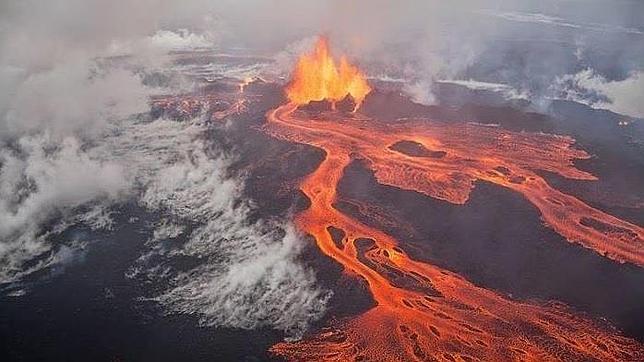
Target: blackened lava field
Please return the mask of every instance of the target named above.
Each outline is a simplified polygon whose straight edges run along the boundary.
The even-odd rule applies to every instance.
[[[73,292],[74,272],[43,290],[31,305],[3,301],[4,336],[13,340],[14,355],[29,355],[21,347],[37,341],[51,347],[40,352],[65,358],[69,351],[53,348],[81,337],[67,333],[72,327],[55,323],[73,315],[90,326],[98,314],[108,333],[104,339],[85,337],[87,358],[104,356],[165,359],[178,358],[197,347],[198,357],[232,358],[246,353],[260,359],[315,360],[643,360],[644,314],[643,230],[640,219],[641,207],[605,196],[621,172],[644,182],[644,174],[600,165],[604,154],[621,161],[620,149],[588,135],[588,128],[575,132],[550,119],[544,119],[545,134],[530,123],[532,116],[502,107],[465,107],[458,109],[420,106],[397,94],[373,90],[354,114],[354,104],[339,102],[334,109],[325,102],[299,107],[285,99],[282,86],[258,80],[240,87],[233,81],[222,79],[195,93],[154,98],[151,115],[169,117],[179,122],[203,112],[212,127],[212,138],[241,155],[235,167],[249,176],[244,193],[258,205],[256,218],[293,217],[301,234],[310,236],[305,259],[316,271],[321,283],[335,292],[328,312],[300,341],[283,342],[281,333],[266,330],[242,331],[199,329],[192,318],[173,317],[160,324],[152,317],[141,323],[139,310],[132,310],[126,298],[136,298],[136,286],[124,283],[114,305],[89,312]],[[87,256],[115,273],[100,276],[117,280],[138,253],[134,244],[117,265],[98,254],[123,252],[116,240],[133,236],[115,235],[112,242]],[[102,293],[101,279],[94,280],[96,272],[79,266],[77,272],[84,275],[88,293]],[[34,316],[35,321],[48,320],[46,333],[35,335],[27,329],[39,323],[19,321],[11,315]],[[134,338],[168,342],[140,351]],[[493,125],[495,117],[503,118],[502,126]],[[587,108],[579,117],[594,114]],[[131,331],[128,335],[119,333],[124,327]]]

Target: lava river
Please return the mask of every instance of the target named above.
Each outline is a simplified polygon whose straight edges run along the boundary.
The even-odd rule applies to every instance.
[[[310,200],[310,207],[296,216],[295,221],[301,231],[313,236],[321,250],[344,267],[346,273],[364,278],[377,305],[355,318],[339,322],[302,341],[279,343],[271,351],[290,360],[540,360],[643,360],[644,349],[640,343],[622,336],[614,329],[577,315],[559,303],[532,304],[513,300],[475,285],[454,273],[409,257],[398,240],[343,213],[334,207],[337,197],[337,188],[345,169],[353,159],[364,159],[379,182],[457,204],[466,203],[475,180],[485,180],[518,192],[538,208],[546,224],[571,242],[578,243],[616,261],[644,266],[644,230],[638,226],[606,214],[552,188],[536,171],[545,170],[573,179],[594,180],[594,176],[574,168],[572,160],[589,156],[583,151],[571,148],[572,138],[551,135],[510,132],[500,128],[464,123],[437,124],[427,120],[402,120],[389,124],[357,115],[343,116],[337,112],[329,112],[313,117],[298,108],[296,103],[289,103],[269,112],[264,130],[274,137],[316,147],[325,151],[325,158],[314,172],[301,181],[299,187]]]

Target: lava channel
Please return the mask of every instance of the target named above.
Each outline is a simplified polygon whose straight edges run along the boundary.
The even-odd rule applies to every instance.
[[[595,176],[574,168],[572,160],[589,157],[584,151],[572,148],[573,139],[555,135],[513,132],[494,127],[463,123],[440,124],[426,120],[386,123],[354,113],[348,116],[338,112],[317,112],[314,117],[297,106],[326,98],[333,103],[350,95],[358,106],[370,90],[362,74],[344,59],[338,71],[330,55],[326,41],[321,39],[313,52],[302,57],[286,90],[289,103],[269,112],[263,130],[276,138],[312,146],[325,151],[325,157],[317,169],[301,181],[299,187],[310,201],[310,207],[295,216],[295,223],[301,231],[314,237],[321,251],[342,265],[347,273],[364,278],[377,306],[354,318],[335,323],[303,341],[279,343],[270,349],[273,353],[291,360],[445,360],[449,361],[494,360],[644,360],[644,347],[638,342],[623,336],[612,328],[575,314],[564,305],[552,302],[543,304],[519,302],[474,285],[457,274],[409,257],[396,239],[341,212],[333,206],[338,197],[337,188],[345,169],[354,158],[365,160],[378,182],[457,204],[466,203],[476,180],[484,180],[520,193],[539,210],[545,223],[568,240],[614,260],[644,266],[644,230],[640,227],[607,214],[551,187],[536,171],[543,170],[578,180],[595,180]]]
[[[495,292],[478,287],[454,273],[409,257],[394,238],[343,213],[332,206],[337,200],[337,187],[346,167],[355,158],[365,159],[379,182],[458,204],[465,203],[476,179],[485,180],[521,193],[540,210],[546,223],[566,238],[618,261],[643,265],[642,228],[606,214],[552,188],[534,170],[547,170],[569,178],[591,180],[596,177],[573,168],[572,159],[589,157],[585,152],[571,148],[572,138],[542,134],[514,133],[497,128],[470,124],[434,124],[428,121],[387,124],[357,116],[343,117],[337,112],[326,113],[326,117],[310,118],[292,102],[269,112],[264,130],[274,137],[320,148],[327,154],[319,167],[298,185],[311,203],[309,208],[295,216],[295,223],[301,231],[313,236],[322,252],[341,264],[345,271],[365,279],[376,303],[375,307],[355,318],[340,322],[303,341],[279,343],[270,349],[273,353],[291,360],[496,360],[642,360],[644,351],[641,344],[589,319],[577,316],[560,303],[532,304],[511,300]],[[390,276],[393,271],[415,285],[395,283]],[[338,243],[329,232],[334,229],[342,230],[345,237]]]

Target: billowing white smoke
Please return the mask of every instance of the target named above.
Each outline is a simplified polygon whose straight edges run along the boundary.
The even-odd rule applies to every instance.
[[[298,260],[304,243],[288,223],[249,221],[252,206],[241,198],[242,181],[226,175],[230,159],[210,149],[202,138],[203,128],[196,124],[181,124],[173,121],[159,120],[148,124],[134,124],[119,127],[118,135],[109,139],[104,153],[123,154],[128,164],[139,170],[138,182],[143,186],[140,202],[143,206],[164,216],[156,223],[153,238],[148,241],[149,253],[143,255],[132,269],[128,276],[157,284],[164,291],[154,299],[169,307],[171,311],[198,315],[203,324],[238,328],[268,327],[283,330],[293,337],[299,337],[312,321],[321,317],[330,294],[316,286],[316,276]],[[192,267],[185,269],[178,266],[186,257],[193,260]]]
[[[226,159],[210,159],[197,143],[192,152],[183,155],[180,160],[173,161],[149,183],[142,200],[148,208],[169,211],[175,218],[197,225],[189,233],[187,242],[177,249],[172,250],[169,257],[191,257],[199,260],[198,265],[191,269],[178,272],[172,279],[170,289],[156,299],[179,312],[199,315],[202,324],[242,328],[265,326],[281,329],[293,336],[298,336],[305,331],[310,321],[319,318],[323,313],[328,294],[316,287],[314,274],[303,267],[297,259],[303,244],[291,226],[260,222],[248,223],[250,206],[240,198],[240,184],[224,175]],[[162,230],[167,231],[167,223],[161,223]]]
[[[0,111],[0,230],[0,282],[11,281],[25,274],[25,264],[36,258],[53,261],[56,251],[47,236],[55,218],[69,214],[82,205],[98,200],[109,203],[117,201],[131,188],[131,183],[118,161],[96,159],[91,155],[92,143],[102,133],[111,119],[143,111],[147,108],[147,90],[141,83],[139,77],[122,69],[107,70],[101,74],[98,69],[91,75],[85,62],[60,64],[45,72],[28,73],[24,70],[13,75],[13,85],[3,97],[3,107]],[[39,269],[31,265],[30,271]]]
[[[49,71],[23,75],[23,79],[6,96],[7,107],[3,110],[3,119],[0,125],[1,135],[0,140],[12,139],[27,134],[47,132],[51,134],[51,140],[72,136],[90,138],[100,134],[110,119],[119,118],[146,110],[149,90],[141,84],[141,79],[131,72],[121,68],[111,69],[101,69],[94,63],[81,60],[58,65]]]
[[[12,280],[64,258],[47,237],[63,219],[62,226],[79,221],[98,227],[110,225],[104,209],[126,196],[137,197],[142,189],[144,206],[169,215],[157,224],[150,244],[152,251],[139,262],[140,272],[156,280],[168,277],[172,287],[156,299],[176,311],[201,314],[203,323],[245,328],[263,324],[300,334],[307,321],[321,315],[327,294],[315,288],[315,277],[296,261],[301,245],[289,226],[247,221],[252,207],[239,198],[240,181],[226,178],[227,159],[209,152],[202,142],[196,141],[199,127],[160,121],[144,124],[122,120],[129,114],[147,110],[146,98],[153,90],[142,84],[142,73],[163,63],[165,52],[219,44],[268,55],[296,41],[326,32],[337,46],[375,73],[403,79],[412,85],[405,89],[424,102],[434,102],[433,89],[436,79],[475,80],[470,85],[502,83],[500,89],[517,89],[518,94],[551,84],[557,76],[577,73],[580,61],[597,70],[602,62],[585,57],[585,43],[606,51],[620,78],[581,73],[568,79],[575,87],[593,90],[599,96],[594,104],[637,116],[643,113],[636,96],[642,93],[642,59],[641,6],[636,3],[593,0],[560,2],[528,0],[516,2],[480,1],[411,1],[401,4],[383,0],[367,1],[267,1],[151,0],[141,1],[73,0],[45,1],[25,0],[0,3],[0,283]],[[179,255],[204,260],[188,270],[173,270],[167,265]],[[569,54],[544,54],[540,45],[545,44],[579,44],[581,48],[570,47]],[[184,237],[190,241],[166,249],[167,241]],[[292,53],[277,58],[277,68],[292,61]],[[510,51],[496,52],[498,43],[513,44]],[[209,65],[206,70],[216,72],[218,67]],[[125,55],[129,57],[105,58],[111,55]]]
[[[222,32],[210,1],[200,0],[178,3],[167,0],[152,0],[133,3],[98,0],[62,0],[54,3],[27,0],[0,4],[0,198],[0,284],[11,283],[33,272],[69,259],[71,250],[84,241],[61,240],[61,232],[71,225],[80,223],[91,228],[110,229],[110,206],[137,197],[152,213],[166,215],[156,226],[150,241],[151,255],[162,250],[163,240],[182,237],[189,240],[177,246],[157,264],[140,263],[146,275],[154,278],[163,292],[156,298],[172,311],[201,314],[204,324],[243,328],[259,325],[284,330],[294,337],[303,332],[308,323],[323,313],[328,293],[317,288],[315,276],[297,260],[303,244],[287,223],[253,222],[248,220],[252,208],[240,195],[242,180],[227,177],[228,160],[215,153],[209,153],[200,138],[204,130],[198,126],[161,120],[149,123],[138,122],[131,114],[148,111],[148,96],[156,91],[143,83],[150,70],[164,69],[168,51],[209,47],[216,43]],[[197,260],[193,269],[172,270],[173,258],[180,255]],[[173,280],[159,281],[161,269]]]
[[[149,40],[151,45],[162,49],[175,50],[185,50],[214,47],[213,40],[206,34],[197,34],[189,32],[187,29],[181,29],[175,32],[167,30],[161,30],[156,32]]]
[[[12,281],[38,269],[63,261],[70,250],[67,245],[56,250],[40,227],[55,215],[60,226],[51,230],[57,232],[72,224],[81,222],[92,227],[110,226],[109,213],[102,210],[127,197],[136,197],[142,206],[161,217],[154,227],[153,236],[147,243],[149,250],[133,267],[131,276],[145,277],[141,281],[153,282],[161,293],[152,297],[167,307],[169,312],[197,314],[203,324],[239,328],[269,327],[282,330],[292,337],[299,337],[312,321],[322,317],[330,293],[317,287],[315,274],[298,259],[304,243],[289,224],[249,220],[252,207],[241,195],[243,180],[228,175],[229,158],[216,151],[210,151],[204,135],[205,128],[198,121],[181,123],[162,119],[151,122],[137,121],[135,117],[112,121],[104,127],[101,140],[95,140],[83,150],[77,138],[71,137],[52,143],[43,135],[21,137],[16,150],[1,149],[2,175],[0,186],[0,211],[4,216],[0,231],[4,239],[0,253],[2,282]],[[187,270],[179,267],[181,258],[194,258],[194,266]],[[27,262],[46,254],[39,263],[26,268]],[[91,204],[98,206],[78,213],[78,207]],[[177,243],[168,249],[167,240]]]
[[[97,199],[107,202],[118,200],[130,187],[122,167],[118,163],[93,159],[86,153],[81,150],[78,140],[74,138],[66,138],[59,142],[52,142],[48,135],[21,137],[14,148],[0,148],[0,216],[3,220],[0,224],[0,270],[0,282],[10,281],[24,274],[23,264],[36,257],[51,251],[52,245],[41,232],[40,225],[54,216],[67,214],[77,207]]]
[[[148,109],[147,99],[153,90],[142,83],[142,70],[159,65],[148,63],[150,59],[161,59],[170,42],[175,46],[183,40],[186,46],[203,39],[186,32],[174,33],[154,33],[160,15],[143,6],[121,7],[101,1],[64,0],[55,4],[27,1],[2,3],[0,14],[0,141],[0,283],[12,281],[56,261],[59,247],[55,247],[49,237],[59,223],[66,225],[73,219],[96,225],[102,224],[74,214],[96,203],[107,205],[121,200],[132,188],[133,177],[124,171],[128,168],[116,160],[95,157],[94,147],[114,121]],[[137,44],[143,53],[128,53],[128,60],[103,58],[120,48],[116,44]]]
[[[610,81],[595,72],[591,69],[586,69],[575,74],[562,76],[557,78],[553,86],[553,91],[555,95],[561,98],[587,104],[594,108],[599,108],[608,109],[614,112],[638,118],[644,118],[644,105],[641,100],[644,93],[644,71],[636,72],[632,72],[627,79],[619,80],[614,80]]]

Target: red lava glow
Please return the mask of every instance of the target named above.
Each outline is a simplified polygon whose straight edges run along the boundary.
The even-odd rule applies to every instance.
[[[436,360],[459,361],[486,360],[644,360],[644,348],[639,342],[622,336],[613,329],[577,315],[561,304],[553,303],[542,304],[519,302],[477,286],[454,273],[409,257],[396,239],[341,212],[333,206],[337,199],[337,187],[346,167],[355,158],[365,159],[379,182],[457,204],[466,203],[475,180],[485,180],[518,192],[538,208],[546,224],[566,238],[616,261],[644,266],[644,230],[640,227],[606,214],[552,188],[536,171],[545,170],[573,179],[594,180],[594,176],[573,167],[572,160],[589,156],[583,151],[571,148],[574,139],[554,135],[511,132],[500,128],[471,124],[438,124],[427,121],[401,121],[390,124],[358,116],[346,117],[333,111],[313,118],[297,108],[297,103],[289,103],[269,112],[264,130],[274,137],[320,148],[327,154],[319,167],[302,181],[299,187],[310,200],[310,207],[294,217],[299,230],[313,236],[322,252],[341,264],[349,274],[358,276],[367,282],[377,306],[354,318],[339,322],[302,341],[280,343],[272,347],[271,352],[290,360],[366,360],[383,361]],[[340,240],[331,233],[333,229],[342,231]]]
[[[319,37],[314,50],[309,54],[301,56],[296,65],[290,82],[286,88],[286,94],[290,101],[297,104],[306,104],[313,101],[331,100],[332,104],[343,99],[347,96],[352,96],[356,104],[356,110],[365,97],[371,90],[363,74],[343,56],[340,59],[339,66],[337,66],[329,51],[327,38]]]
[[[301,117],[292,103],[270,112],[265,130],[275,137],[318,147],[326,151],[326,157],[316,170],[300,183],[300,188],[311,201],[311,207],[296,216],[296,224],[302,231],[312,235],[323,252],[344,266],[345,270],[366,280],[377,306],[354,319],[347,321],[302,342],[276,344],[271,351],[292,360],[344,360],[364,358],[370,360],[423,360],[432,358],[455,361],[480,359],[555,360],[637,360],[644,357],[641,345],[591,321],[574,315],[560,304],[537,305],[513,301],[493,292],[476,286],[456,274],[408,257],[395,239],[344,214],[333,207],[337,197],[337,187],[345,168],[354,157],[366,159],[380,182],[459,204],[465,203],[475,179],[486,180],[519,192],[538,207],[547,223],[565,237],[614,259],[643,265],[642,228],[610,216],[552,188],[532,170],[546,170],[577,179],[595,179],[592,175],[574,169],[571,160],[588,156],[582,151],[570,148],[573,139],[553,135],[516,133],[492,127],[468,124],[435,125],[429,122],[386,124],[353,118],[317,120]],[[440,157],[410,156],[391,148],[401,140],[410,140],[430,150],[443,152]],[[340,248],[329,233],[330,228],[340,229],[345,233]],[[407,282],[404,286],[392,281],[391,273],[403,275]]]

